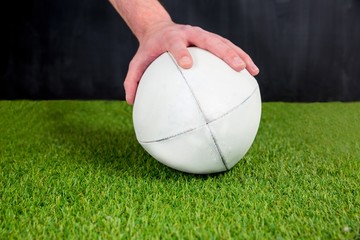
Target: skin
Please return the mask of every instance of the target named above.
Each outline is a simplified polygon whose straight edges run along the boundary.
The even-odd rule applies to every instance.
[[[170,52],[176,60],[179,66],[185,69],[191,68],[193,61],[191,56],[187,49],[188,46],[195,46],[209,51],[225,61],[231,67],[236,71],[240,71],[246,68],[253,76],[258,74],[259,70],[248,54],[230,41],[216,34],[204,30],[199,27],[174,23],[168,13],[157,0],[110,0],[111,3],[135,35],[139,42],[139,48],[130,63],[127,75],[125,79],[124,84],[126,95],[126,101],[133,105],[138,84],[142,75],[151,62],[164,52]]]

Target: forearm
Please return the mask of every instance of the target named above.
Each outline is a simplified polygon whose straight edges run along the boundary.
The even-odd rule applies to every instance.
[[[109,0],[114,7],[124,20],[137,38],[138,38],[139,42],[147,32],[153,26],[160,23],[165,22],[171,22],[171,18],[165,9],[161,5],[157,0]]]

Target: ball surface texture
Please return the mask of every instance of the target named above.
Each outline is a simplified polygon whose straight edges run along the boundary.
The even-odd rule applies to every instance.
[[[137,140],[148,153],[163,164],[180,171],[197,174],[206,174],[226,171],[233,167],[248,151],[254,140],[259,126],[261,113],[261,98],[258,84],[254,77],[249,74],[247,70],[237,72],[228,66],[224,61],[207,51],[194,47],[188,48],[193,59],[193,66],[189,69],[184,69],[178,66],[170,53],[165,53],[158,57],[145,71],[139,83],[133,109],[133,121]]]

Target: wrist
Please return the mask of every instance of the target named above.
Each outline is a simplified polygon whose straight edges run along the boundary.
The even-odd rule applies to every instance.
[[[134,31],[134,33],[136,37],[140,43],[147,40],[151,35],[159,31],[172,25],[174,25],[174,23],[170,18],[168,19],[164,19],[153,22],[144,27],[142,30],[136,33]]]
[[[159,25],[163,25],[172,23],[171,17],[159,2],[158,0],[109,0],[110,2],[125,21],[138,40],[141,41],[148,33],[153,31],[154,27]]]
[[[138,40],[141,41],[148,33],[153,31],[158,26],[164,25],[172,23],[172,19],[168,13],[160,3],[158,0],[131,0],[131,11],[129,8],[125,17],[130,28]]]

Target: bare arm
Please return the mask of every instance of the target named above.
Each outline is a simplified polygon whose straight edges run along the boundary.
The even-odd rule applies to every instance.
[[[151,29],[155,25],[159,23],[166,22],[172,22],[171,18],[166,11],[157,0],[110,0],[111,3],[124,20],[135,35],[139,40],[143,38],[147,31]]]
[[[172,21],[170,16],[157,0],[109,0],[127,24],[139,41],[139,49],[130,63],[128,73],[125,80],[124,85],[126,93],[126,99],[129,104],[133,104],[135,97],[137,86],[144,71],[151,62],[164,52],[169,51],[174,57],[179,65],[184,68],[190,68],[192,65],[192,59],[190,54],[187,49],[188,46],[193,45],[209,51],[221,58],[235,70],[240,71],[245,68],[253,75],[257,75],[259,70],[248,55],[241,49],[228,40],[220,36],[197,27],[177,24]]]

